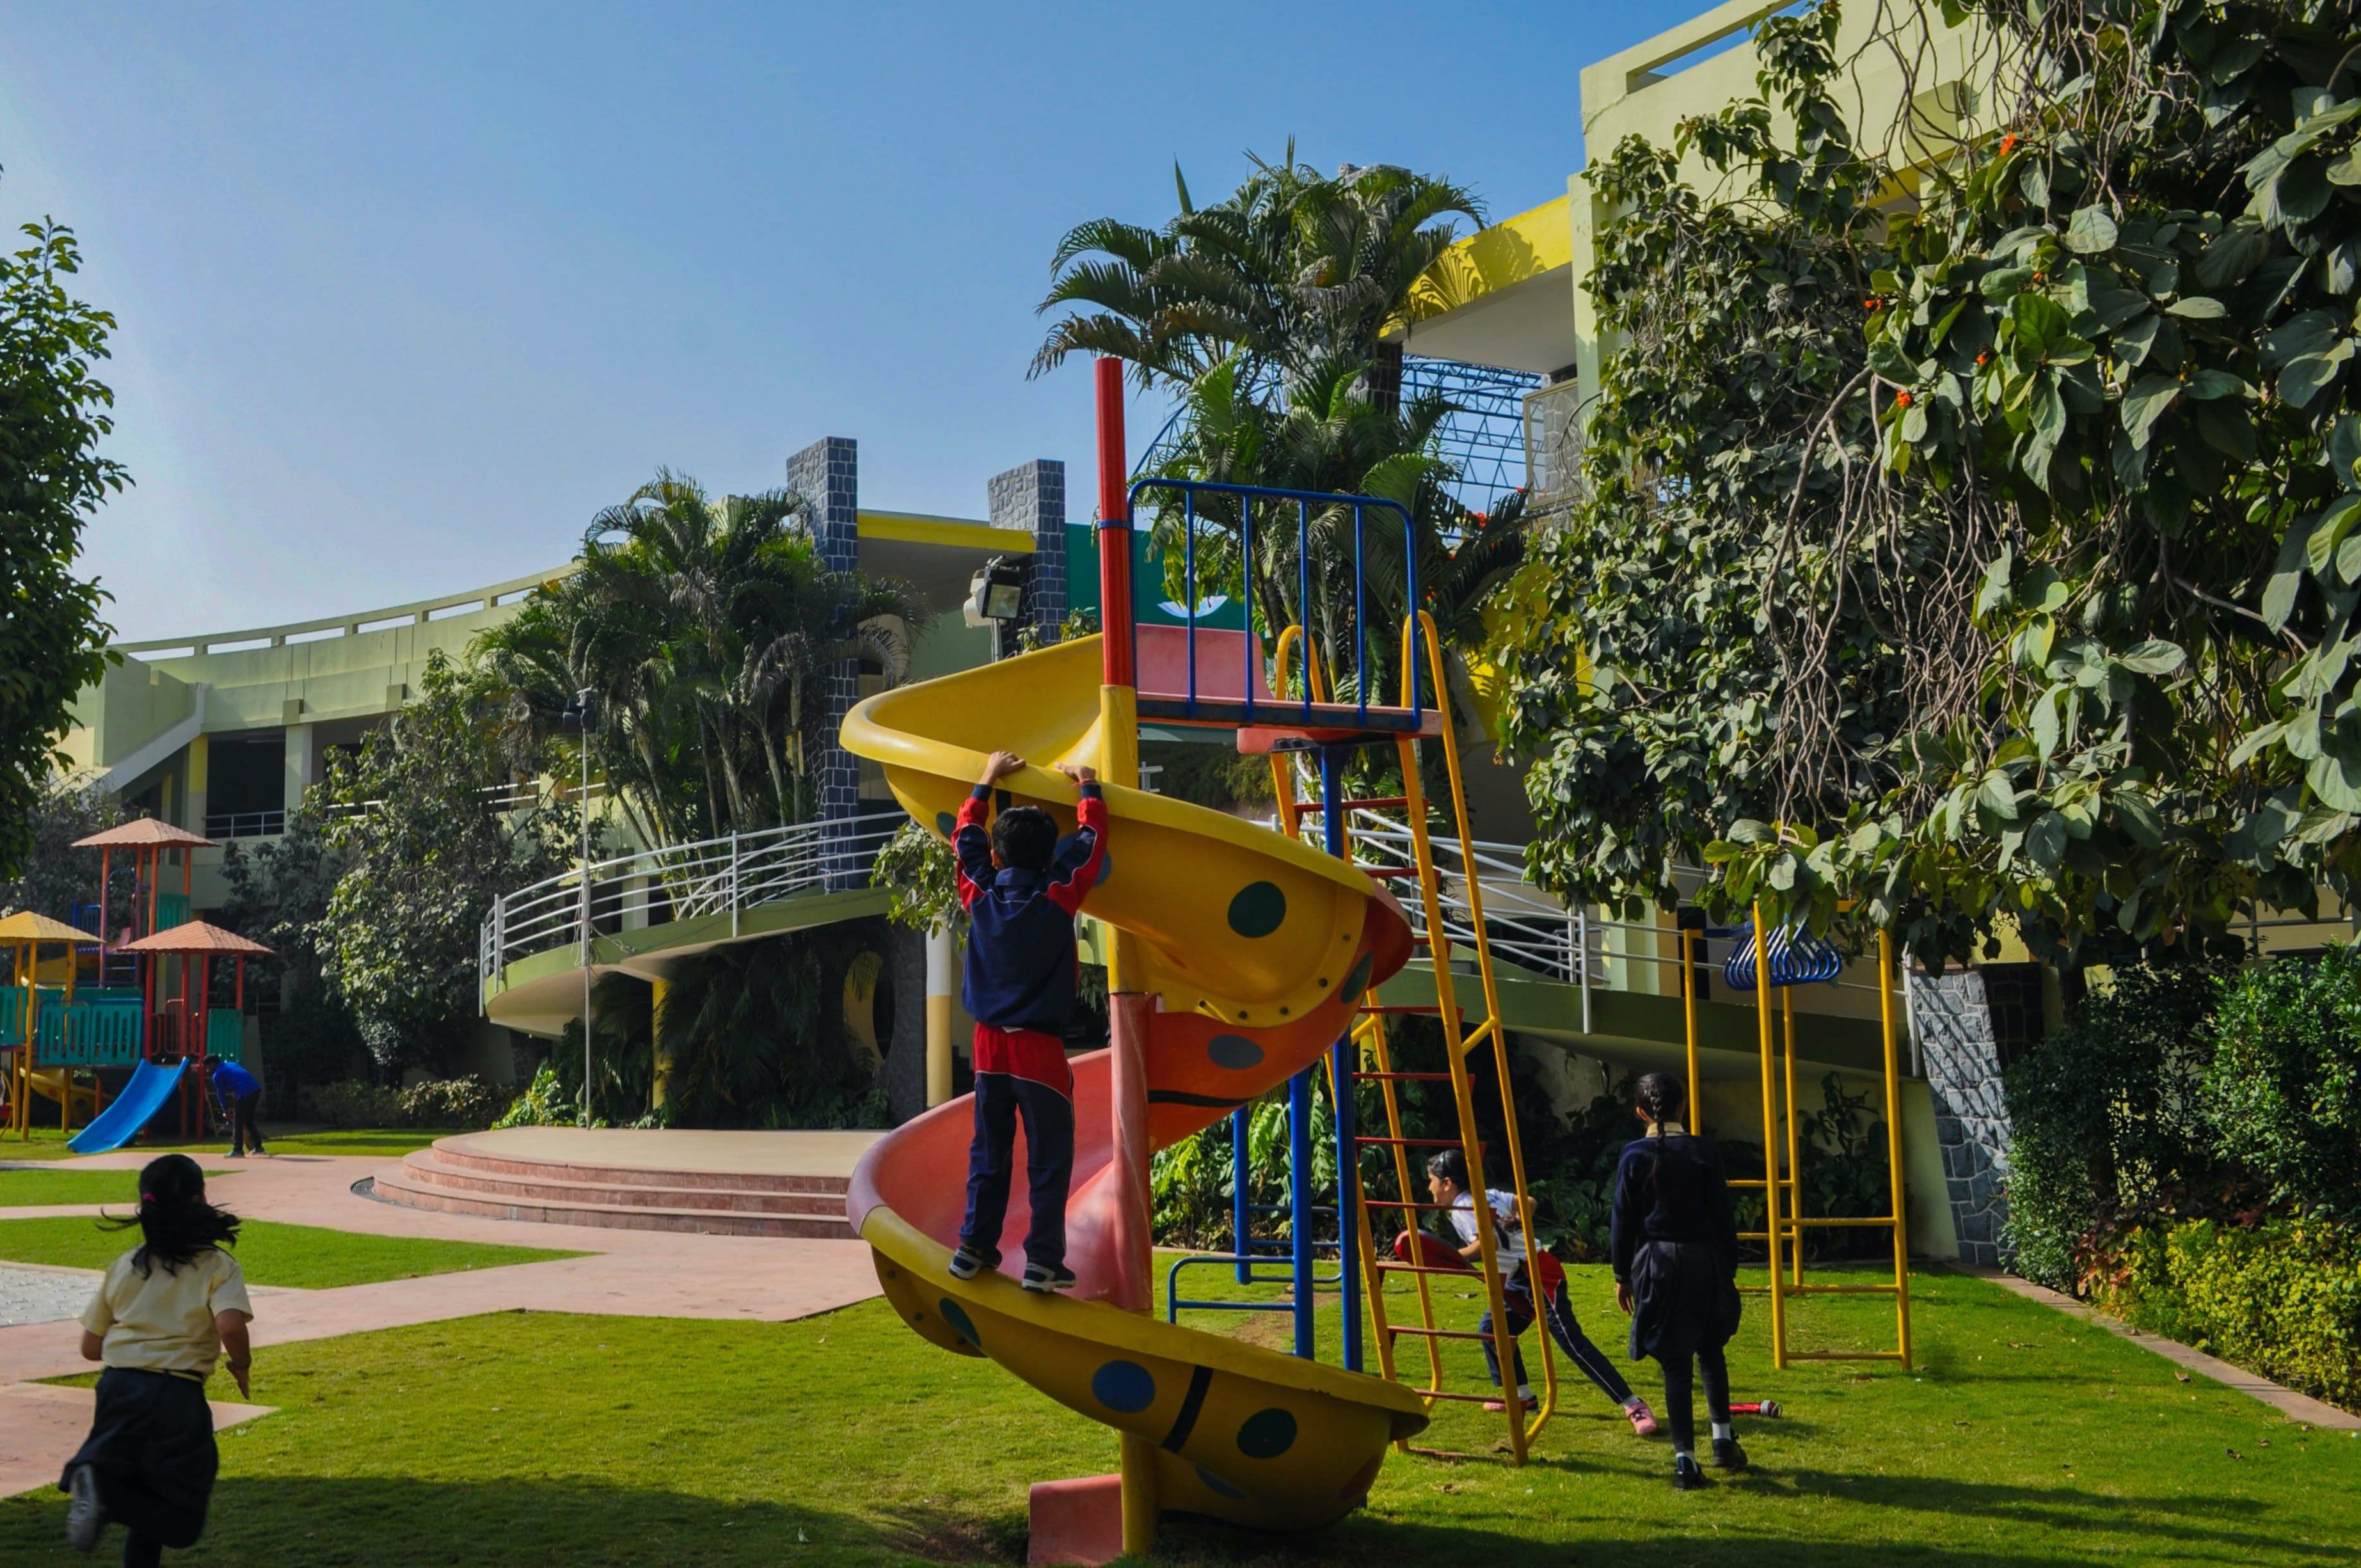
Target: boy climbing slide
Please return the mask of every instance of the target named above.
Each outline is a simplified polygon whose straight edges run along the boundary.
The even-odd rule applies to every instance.
[[[1019,1116],[1026,1131],[1030,1210],[1022,1288],[1045,1292],[1070,1288],[1076,1277],[1065,1266],[1065,1221],[1073,1151],[1072,1074],[1067,1064],[1062,1030],[1075,1001],[1077,979],[1075,914],[1105,866],[1106,809],[1093,769],[1070,763],[1057,768],[1080,787],[1078,831],[1060,842],[1053,818],[1035,806],[1010,806],[986,828],[996,783],[1027,764],[1004,751],[993,753],[958,817],[953,838],[960,899],[970,918],[961,1000],[973,1019],[974,1122],[965,1218],[949,1271],[963,1280],[997,1266],[1011,1179],[1012,1146]]]

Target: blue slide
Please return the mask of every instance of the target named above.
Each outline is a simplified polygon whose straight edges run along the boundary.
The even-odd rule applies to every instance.
[[[138,1063],[132,1079],[120,1094],[95,1120],[70,1139],[68,1146],[78,1154],[96,1154],[113,1151],[137,1135],[167,1103],[178,1087],[186,1065],[185,1060],[166,1066],[144,1060]]]

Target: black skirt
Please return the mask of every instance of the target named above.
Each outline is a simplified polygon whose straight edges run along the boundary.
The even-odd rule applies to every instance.
[[[92,1431],[81,1449],[69,1462],[59,1486],[67,1491],[73,1467],[87,1463],[96,1469],[110,1512],[133,1529],[179,1549],[192,1543],[200,1536],[218,1468],[218,1452],[203,1386],[190,1378],[153,1371],[110,1367],[99,1377]]]
[[[1705,1243],[1651,1241],[1641,1243],[1633,1255],[1629,1282],[1632,1299],[1629,1354],[1634,1361],[1649,1355],[1661,1360],[1686,1357],[1700,1348],[1719,1348],[1736,1333],[1741,1310],[1732,1266],[1719,1248]]]

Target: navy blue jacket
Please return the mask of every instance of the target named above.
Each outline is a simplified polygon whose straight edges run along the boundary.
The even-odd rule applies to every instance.
[[[959,896],[972,922],[963,974],[962,1003],[977,1023],[1006,1030],[1060,1032],[1071,1010],[1077,989],[1075,914],[1105,866],[1106,809],[1096,784],[1081,785],[1078,831],[1060,841],[1048,872],[994,867],[986,822],[993,791],[980,784],[961,808],[954,835]]]
[[[1629,1282],[1638,1247],[1651,1242],[1705,1244],[1715,1248],[1733,1269],[1736,1264],[1737,1238],[1733,1202],[1712,1140],[1672,1131],[1662,1137],[1645,1136],[1628,1143],[1620,1161],[1611,1209],[1610,1257],[1616,1278]]]

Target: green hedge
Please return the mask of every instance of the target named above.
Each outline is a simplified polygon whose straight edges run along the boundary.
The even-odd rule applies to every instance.
[[[2135,1231],[2114,1255],[2116,1267],[2094,1293],[2100,1301],[2139,1327],[2198,1347],[2292,1387],[2349,1409],[2361,1409],[2361,1227],[2323,1218],[2273,1221],[2250,1228],[2205,1220]]]

